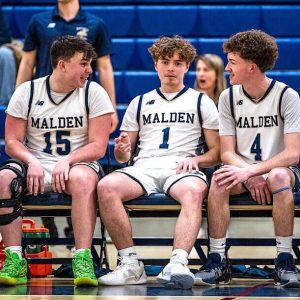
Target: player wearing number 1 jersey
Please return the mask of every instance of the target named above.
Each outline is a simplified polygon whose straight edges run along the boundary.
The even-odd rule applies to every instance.
[[[72,221],[74,232],[76,252],[73,259],[74,285],[99,285],[95,275],[90,250],[96,219],[96,186],[103,173],[100,165],[96,161],[104,156],[108,141],[111,121],[110,114],[114,111],[107,93],[96,83],[88,84],[87,79],[92,72],[91,62],[96,56],[92,46],[80,37],[63,36],[54,41],[50,50],[53,73],[49,76],[38,79],[31,82],[26,82],[19,86],[12,97],[7,110],[5,140],[7,153],[13,158],[0,167],[0,230],[5,246],[6,262],[0,273],[0,285],[7,285],[24,284],[27,280],[27,267],[26,262],[22,255],[21,240],[22,232],[22,211],[21,204],[22,196],[28,193],[35,195],[52,190],[56,192],[72,195]]]
[[[260,205],[273,204],[272,212],[275,230],[277,254],[275,261],[275,283],[282,286],[289,287],[300,286],[300,273],[296,267],[291,253],[292,245],[294,210],[293,191],[298,191],[300,187],[298,163],[300,154],[300,100],[297,92],[283,83],[271,79],[266,76],[265,72],[273,68],[278,54],[277,45],[273,37],[259,30],[252,30],[238,33],[231,37],[223,45],[224,52],[227,53],[228,62],[226,69],[229,73],[231,87],[222,93],[219,99],[221,155],[224,166],[214,173],[208,201],[210,241],[210,252],[207,262],[196,275],[196,284],[216,285],[229,282],[230,278],[228,262],[225,256],[226,232],[230,220],[229,195],[238,194],[249,191],[253,199]],[[258,222],[253,226],[259,226]]]
[[[184,76],[196,54],[194,47],[187,41],[178,36],[172,37],[161,37],[149,49],[161,83],[160,87],[136,98],[131,102],[125,114],[121,128],[121,135],[116,139],[115,152],[116,159],[121,162],[128,162],[133,154],[133,165],[112,173],[102,179],[98,185],[98,195],[101,217],[120,255],[120,262],[117,268],[112,272],[99,278],[100,285],[113,285],[141,284],[147,281],[143,265],[138,259],[133,244],[130,222],[122,203],[142,195],[149,195],[153,193],[164,193],[170,196],[181,204],[181,211],[175,228],[173,250],[170,262],[158,276],[158,281],[168,287],[188,289],[194,284],[194,276],[187,267],[188,261],[188,255],[194,245],[201,223],[201,209],[202,201],[208,192],[208,182],[202,168],[212,166],[219,163],[218,113],[213,101],[209,98],[192,89],[185,87],[183,82]],[[204,136],[208,150],[204,146]]]

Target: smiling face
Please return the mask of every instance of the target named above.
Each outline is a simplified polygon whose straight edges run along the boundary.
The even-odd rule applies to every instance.
[[[188,66],[186,62],[181,59],[176,51],[172,57],[164,58],[159,58],[155,64],[155,68],[158,74],[159,78],[161,82],[161,87],[163,92],[177,92],[181,90],[184,86],[183,80],[185,74],[188,70]]]
[[[243,59],[238,53],[229,52],[227,56],[228,62],[225,69],[229,74],[230,85],[235,85],[244,84],[248,81],[250,74],[251,76],[251,71],[253,68],[254,63],[248,60]]]
[[[87,80],[89,76],[92,72],[91,63],[91,58],[90,60],[84,59],[84,55],[85,54],[76,52],[73,57],[69,60],[68,61],[62,60],[59,61],[59,65],[64,73],[65,77],[65,81],[66,85],[68,85],[73,88],[80,88],[84,87]]]

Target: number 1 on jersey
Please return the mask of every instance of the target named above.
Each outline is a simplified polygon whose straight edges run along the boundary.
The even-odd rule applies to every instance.
[[[255,139],[251,147],[251,149],[250,153],[255,154],[255,159],[256,161],[260,161],[262,160],[261,155],[262,150],[261,152],[260,141],[260,132],[255,138]]]
[[[169,137],[169,135],[170,127],[168,127],[162,130],[163,134],[163,141],[159,146],[160,149],[168,149],[169,145],[168,143]]]

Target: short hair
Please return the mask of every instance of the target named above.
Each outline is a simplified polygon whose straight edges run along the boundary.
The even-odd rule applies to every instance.
[[[224,63],[221,57],[217,55],[208,53],[196,57],[195,61],[195,65],[197,68],[197,64],[200,60],[204,62],[204,63],[209,69],[213,69],[215,71],[216,75],[216,82],[215,87],[213,93],[213,99],[217,106],[219,98],[219,97],[222,91],[226,89],[227,85],[227,84],[224,71]],[[201,89],[199,88],[197,80],[195,80],[194,87],[196,90],[201,91]]]
[[[184,61],[189,65],[190,65],[196,56],[196,50],[192,44],[178,35],[175,35],[170,37],[164,36],[159,37],[159,39],[154,42],[152,46],[148,48],[148,49],[155,63],[160,59],[164,59],[169,58],[173,56],[175,52],[178,53],[180,59]]]
[[[244,59],[249,60],[255,63],[263,73],[273,68],[275,64],[276,60],[278,56],[278,47],[274,38],[263,31],[259,30],[252,29],[247,31],[237,33],[229,38],[223,45],[223,49],[224,53],[237,53]]]
[[[85,60],[96,59],[97,55],[92,45],[82,38],[77,36],[65,35],[67,36],[62,36],[56,39],[52,44],[50,50],[51,64],[53,69],[57,67],[58,61],[61,59],[68,61],[77,53],[83,53],[83,57]]]

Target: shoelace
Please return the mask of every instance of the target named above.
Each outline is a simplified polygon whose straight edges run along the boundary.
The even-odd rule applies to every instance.
[[[94,272],[93,267],[88,258],[87,258],[83,256],[79,256],[74,258],[74,262],[77,273],[79,277],[87,273]]]
[[[11,256],[11,254],[7,254],[6,252],[7,257],[5,261],[4,267],[1,269],[2,273],[11,274],[9,273],[16,274],[20,271],[19,270],[20,266],[14,262],[14,260]]]

